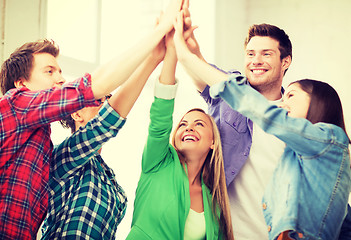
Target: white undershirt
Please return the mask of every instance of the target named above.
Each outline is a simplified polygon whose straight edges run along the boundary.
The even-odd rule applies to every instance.
[[[186,220],[184,231],[184,240],[202,240],[206,238],[206,228],[204,212],[200,213],[199,213],[195,211],[190,208],[190,210]]]
[[[286,144],[274,136],[264,132],[258,125],[254,124],[253,129],[252,144],[249,156],[246,162],[232,183],[228,186],[228,193],[230,202],[232,222],[233,226],[234,236],[236,240],[268,239],[268,233],[262,210],[262,203],[261,203],[265,188],[275,168],[283,153]]]

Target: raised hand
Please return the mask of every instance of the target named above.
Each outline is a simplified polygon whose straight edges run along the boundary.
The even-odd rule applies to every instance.
[[[192,22],[189,9],[189,0],[184,0],[183,7],[182,5],[182,9],[184,12],[183,16],[184,26],[184,38],[189,49],[189,50],[200,58],[203,59],[202,54],[201,54],[199,45],[196,39],[194,34],[194,30],[197,29],[198,26],[192,26]]]
[[[174,42],[177,56],[179,61],[193,80],[199,91],[203,91],[207,85],[213,86],[212,85],[227,78],[227,75],[209,65],[199,56],[191,51],[187,44],[185,36],[185,30],[186,24],[184,24],[184,16],[187,14],[185,9],[183,9],[178,15],[174,23],[175,32],[174,37]],[[190,30],[191,32],[194,30]]]
[[[151,57],[157,61],[157,62],[161,62],[164,59],[166,51],[166,47],[165,38],[167,37],[164,37],[153,50],[151,53]],[[163,15],[163,13],[161,13],[159,17],[156,20],[155,29],[158,26]]]
[[[175,21],[174,22],[174,27],[175,31],[173,39],[175,46],[178,59],[181,59],[188,51],[190,54],[190,51],[186,43],[184,36],[184,9],[179,12],[177,17]]]
[[[160,21],[159,26],[161,28],[165,30],[166,32],[166,33],[172,30],[174,20],[181,9],[181,8],[183,4],[183,0],[170,0],[170,2],[166,9],[165,10],[163,16]]]

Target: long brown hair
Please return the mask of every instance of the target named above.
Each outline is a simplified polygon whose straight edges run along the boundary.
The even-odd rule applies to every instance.
[[[212,198],[212,210],[215,217],[216,217],[220,227],[220,229],[223,233],[225,239],[230,240],[234,239],[232,226],[231,219],[231,215],[230,211],[229,200],[227,192],[225,176],[222,149],[221,145],[220,134],[214,119],[203,110],[198,108],[195,108],[188,111],[184,116],[189,113],[195,111],[200,112],[204,114],[209,118],[212,125],[213,133],[214,148],[210,150],[203,165],[202,170],[202,177],[204,182],[211,192]],[[173,147],[177,150],[179,156],[181,155],[178,151],[175,145],[175,132],[179,129],[179,124],[173,131],[172,138],[172,143]],[[220,218],[218,219],[217,211],[217,207],[221,208],[220,209]],[[182,157],[180,157],[180,158],[182,162]]]
[[[344,130],[347,135],[346,130],[344,119],[342,106],[341,101],[335,89],[328,84],[320,81],[308,79],[304,79],[293,82],[289,85],[298,83],[302,90],[309,94],[311,99],[310,104],[306,118],[314,124],[320,122],[329,123],[338,126]]]

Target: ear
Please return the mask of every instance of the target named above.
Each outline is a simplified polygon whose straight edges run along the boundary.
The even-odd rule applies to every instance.
[[[24,87],[26,87],[26,83],[27,81],[25,78],[21,77],[19,79],[14,82],[14,86],[19,89],[19,88]]]
[[[292,61],[291,56],[289,56],[285,57],[282,61],[282,66],[284,70],[284,71],[289,68],[290,65]]]
[[[77,111],[71,114],[72,119],[79,125],[80,123],[84,122],[84,120],[81,115],[80,113],[80,109],[79,111]]]
[[[212,146],[211,144],[210,149],[212,149],[213,151],[214,147],[214,142],[212,140]]]

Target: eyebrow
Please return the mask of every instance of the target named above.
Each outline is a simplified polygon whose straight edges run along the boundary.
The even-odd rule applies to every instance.
[[[296,91],[295,89],[291,89],[293,90],[285,91],[287,92],[283,95],[287,95],[293,92],[297,92]]]
[[[251,49],[247,49],[246,52],[267,52],[271,51],[272,52],[276,52],[276,50],[272,49],[267,49],[257,50]]]
[[[48,66],[44,66],[43,69],[50,68],[56,70],[57,70],[62,73],[62,69],[60,68],[55,67],[57,66],[50,65],[46,65]]]
[[[207,123],[203,120],[201,119],[197,119],[193,122],[202,122],[206,124],[207,126]],[[188,121],[186,120],[181,120],[180,124],[181,123],[183,122],[188,123]]]

